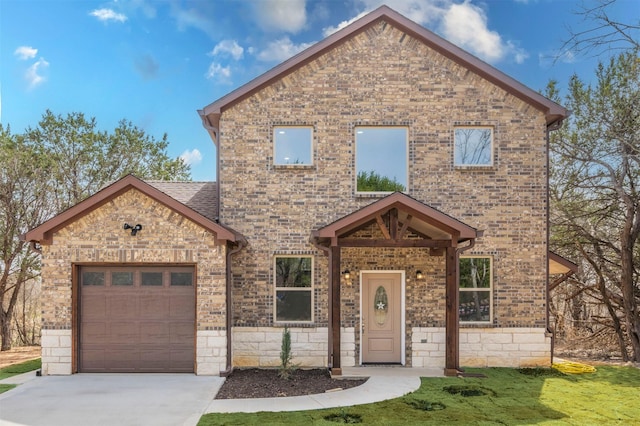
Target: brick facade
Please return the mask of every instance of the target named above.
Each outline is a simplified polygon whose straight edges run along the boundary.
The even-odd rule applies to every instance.
[[[237,327],[274,327],[274,285],[273,256],[279,254],[312,254],[315,260],[314,283],[314,327],[327,327],[328,268],[326,255],[310,243],[310,233],[379,199],[355,194],[355,125],[400,125],[408,127],[408,195],[484,232],[471,254],[492,256],[494,268],[492,328],[524,327],[543,330],[546,324],[547,195],[546,140],[547,124],[543,112],[432,49],[419,40],[385,22],[378,22],[271,84],[224,110],[220,118],[220,220],[248,237],[249,246],[233,260],[233,324]],[[444,258],[419,249],[343,249],[341,269],[350,269],[356,278],[350,285],[342,284],[342,327],[355,328],[355,355],[357,363],[359,316],[357,270],[403,269],[411,279],[419,268],[426,274],[424,280],[406,282],[406,363],[411,365],[414,327],[443,327],[444,315]],[[456,125],[491,126],[494,134],[493,166],[460,168],[453,165],[453,130]],[[274,166],[273,127],[279,125],[313,126],[313,166]]]
[[[217,374],[226,365],[226,286],[225,270],[226,246],[220,245],[212,233],[137,190],[131,189],[61,229],[53,235],[52,245],[42,245],[42,321],[43,373],[48,374],[70,374],[72,360],[71,335],[76,326],[72,304],[72,275],[73,265],[111,264],[124,265],[155,264],[196,265],[196,283],[197,373]],[[143,229],[134,237],[122,228],[125,222],[143,223]],[[64,358],[56,357],[62,350],[66,350]]]

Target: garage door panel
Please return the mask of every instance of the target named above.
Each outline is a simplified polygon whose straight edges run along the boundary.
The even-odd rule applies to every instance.
[[[86,303],[83,303],[82,309],[83,309],[82,315],[86,320],[103,319],[106,315],[106,310],[107,300],[105,294],[94,294],[87,298]]]
[[[134,346],[127,345],[125,346],[115,346],[112,348],[105,351],[105,355],[108,360],[108,370],[115,372],[135,371],[135,370],[139,369],[140,363],[140,350]]]
[[[172,319],[179,319],[186,318],[188,313],[194,311],[194,297],[191,295],[185,295],[182,291],[177,294],[173,291],[170,300],[169,317]]]
[[[165,318],[169,310],[170,296],[167,292],[159,291],[157,295],[144,294],[140,296],[139,303],[139,319],[160,319]]]
[[[170,333],[170,343],[173,344],[179,343],[189,345],[189,342],[193,340],[195,336],[194,329],[192,324],[187,322],[178,323],[173,321],[170,325],[171,332]]]
[[[170,342],[170,336],[171,328],[168,322],[163,323],[155,322],[141,322],[139,327],[140,331],[140,340],[139,340],[141,344],[156,344],[161,343],[166,344]]]
[[[81,364],[84,370],[88,372],[101,370],[104,368],[105,360],[105,353],[104,349],[92,349],[84,348],[82,352],[81,360]]]
[[[81,340],[87,342],[98,341],[98,342],[107,340],[107,323],[103,322],[84,322],[81,331]]]
[[[125,296],[117,295],[110,295],[107,301],[107,311],[106,315],[110,318],[131,319],[138,318],[138,298],[134,291]]]
[[[170,360],[172,368],[185,370],[191,368],[192,371],[193,369],[194,352],[186,349],[176,349],[170,351]]]
[[[108,343],[113,344],[118,344],[124,342],[128,344],[131,343],[139,342],[140,338],[140,332],[138,323],[125,322],[113,322],[109,324],[108,337]]]

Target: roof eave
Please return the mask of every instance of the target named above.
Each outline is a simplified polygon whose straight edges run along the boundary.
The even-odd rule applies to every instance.
[[[53,233],[109,202],[109,201],[133,188],[138,190],[180,214],[184,215],[194,222],[215,234],[217,240],[235,242],[245,238],[241,234],[215,222],[199,213],[145,182],[132,175],[128,175],[106,187],[98,192],[26,233],[20,236],[25,241],[48,244],[52,242]]]

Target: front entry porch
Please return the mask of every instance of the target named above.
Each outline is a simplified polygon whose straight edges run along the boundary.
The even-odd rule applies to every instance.
[[[373,269],[380,273],[385,269],[376,258],[376,251],[382,250],[390,257],[389,252],[401,252],[405,250],[421,251],[423,258],[438,257],[443,265],[440,284],[444,287],[445,311],[443,322],[446,328],[445,375],[456,375],[460,373],[459,360],[458,299],[458,258],[460,253],[473,247],[481,232],[445,214],[402,193],[394,193],[311,233],[313,243],[324,250],[329,255],[329,305],[328,352],[329,366],[334,376],[343,374],[341,363],[342,291],[351,284],[345,279],[347,270],[343,270],[343,255],[362,273],[358,279],[362,284],[359,320],[360,329],[356,328],[356,341],[361,343],[361,363],[374,362],[394,362],[399,359],[395,351],[400,351],[400,363],[405,364],[405,347],[406,325],[403,308],[389,308],[387,303],[395,291],[393,284],[379,285],[365,283],[371,278],[365,271]],[[385,331],[372,339],[366,326],[379,330],[388,326],[395,322],[399,329]],[[370,252],[370,259],[364,263],[353,263],[353,252]],[[411,300],[402,293],[399,304],[418,304],[421,300]],[[400,329],[400,348],[393,336]],[[402,273],[407,270],[407,265],[402,265]]]

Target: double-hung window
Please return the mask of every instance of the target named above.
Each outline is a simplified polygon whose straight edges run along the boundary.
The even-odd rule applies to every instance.
[[[356,145],[355,154],[356,176],[356,193],[386,193],[398,191],[403,192],[407,190],[408,172],[408,129],[404,127],[368,127],[360,126],[355,128],[355,139]]]
[[[493,165],[493,130],[489,127],[456,127],[454,130],[454,166],[489,166]]]
[[[312,165],[313,140],[313,128],[308,126],[276,126],[274,129],[273,141],[274,139],[274,165]]]
[[[460,257],[459,262],[460,285],[459,290],[459,318],[460,322],[471,322],[490,323],[492,319],[492,284],[493,280],[492,271],[492,258],[480,256]]]
[[[309,256],[275,256],[275,322],[308,322],[312,321],[313,303],[313,258]]]

